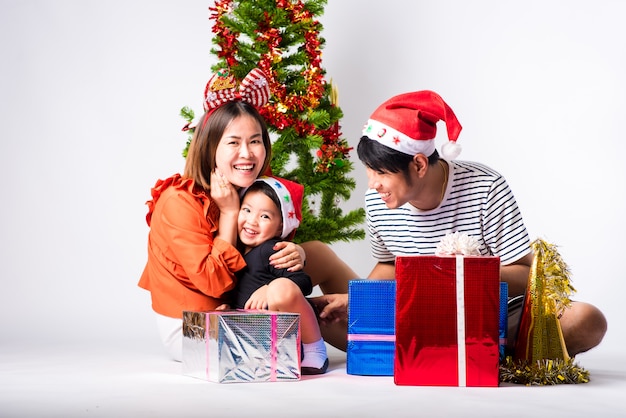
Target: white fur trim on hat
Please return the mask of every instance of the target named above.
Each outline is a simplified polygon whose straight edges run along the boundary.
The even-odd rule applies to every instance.
[[[262,181],[271,186],[278,198],[281,204],[282,222],[282,231],[281,238],[284,239],[294,230],[299,227],[300,222],[296,215],[296,211],[291,194],[287,187],[277,179],[272,177],[265,177],[265,176],[257,179],[256,181]]]
[[[434,139],[428,140],[416,140],[382,123],[375,120],[369,119],[362,133],[366,136],[381,143],[386,146],[401,152],[412,156],[421,153],[429,157],[436,149]]]

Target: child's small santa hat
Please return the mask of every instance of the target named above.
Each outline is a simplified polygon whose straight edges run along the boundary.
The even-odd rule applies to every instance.
[[[434,140],[437,130],[436,123],[442,119],[446,124],[449,141],[443,145],[442,150],[443,157],[450,160],[454,159],[460,154],[461,148],[456,142],[462,128],[453,111],[438,94],[432,91],[425,90],[398,95],[386,101],[373,112],[363,130],[363,135],[393,149],[409,155],[415,155],[419,153],[429,156],[436,150]]]
[[[298,228],[302,219],[302,206],[304,191],[304,187],[298,183],[282,178],[266,176],[262,176],[255,180],[264,182],[271,186],[278,198],[281,204],[282,220],[282,231],[281,238],[286,239]]]

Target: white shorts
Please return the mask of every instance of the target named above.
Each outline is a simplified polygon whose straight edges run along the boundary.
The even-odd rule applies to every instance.
[[[166,350],[172,359],[176,361],[182,361],[182,319],[173,318],[159,314],[155,312],[159,334]]]

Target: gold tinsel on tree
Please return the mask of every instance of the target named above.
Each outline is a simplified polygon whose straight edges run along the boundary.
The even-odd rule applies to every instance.
[[[573,362],[568,353],[565,345],[559,320],[564,310],[571,306],[570,296],[576,291],[571,284],[569,269],[559,254],[555,246],[538,239],[531,244],[534,254],[534,258],[529,277],[525,300],[513,357],[507,357],[500,366],[501,381],[529,385],[551,385],[565,383],[585,383],[589,381],[589,373]]]

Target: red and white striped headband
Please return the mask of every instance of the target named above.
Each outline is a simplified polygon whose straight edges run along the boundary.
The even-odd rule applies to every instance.
[[[209,80],[206,86],[204,94],[205,98],[204,105],[204,110],[208,112],[230,101],[241,100],[249,103],[258,109],[267,103],[270,97],[270,91],[269,84],[265,75],[262,70],[255,68],[238,84],[234,76],[227,70],[220,70],[213,75]]]

